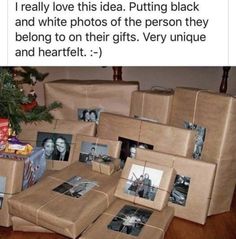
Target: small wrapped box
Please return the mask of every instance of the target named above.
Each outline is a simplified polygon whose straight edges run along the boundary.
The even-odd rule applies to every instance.
[[[119,170],[120,169],[120,165],[121,163],[120,159],[116,158],[107,157],[105,158],[99,158],[93,161],[92,162],[92,168],[93,170],[101,173],[106,175],[110,175]]]
[[[132,93],[130,116],[133,117],[137,118],[150,120],[155,121],[159,123],[168,124],[169,121],[173,95],[174,91],[172,90],[148,90],[144,91],[136,91]]]
[[[33,186],[29,189],[24,191],[13,197],[9,201],[10,213],[14,216],[16,216],[42,227],[66,236],[72,238],[76,238],[104,212],[115,199],[114,194],[115,188],[121,173],[118,172],[110,176],[105,175],[92,171],[91,167],[83,163],[77,162],[68,167],[56,172],[51,176],[48,176],[38,183]]]
[[[4,226],[7,227],[11,226],[11,222],[10,215],[8,209],[8,199],[13,195],[19,193],[22,189],[23,176],[24,168],[24,161],[12,159],[7,159],[0,157],[0,226]]]
[[[195,133],[191,130],[175,127],[157,123],[150,122],[119,115],[108,113],[103,112],[101,114],[97,132],[97,137],[104,138],[112,140],[117,140],[122,141],[121,152],[120,158],[122,162],[125,162],[126,158],[129,157],[135,158],[135,154],[136,148],[146,148],[174,154],[182,156],[192,156],[195,141],[194,139]]]
[[[201,224],[205,224],[207,216],[211,196],[211,192],[214,180],[216,165],[214,164],[186,158],[164,153],[157,152],[149,150],[137,149],[137,153],[136,158],[142,161],[146,161],[160,165],[172,167],[176,170],[176,176],[170,192],[169,202],[168,205],[175,208],[175,216]]]
[[[120,155],[121,146],[121,142],[116,140],[103,139],[103,138],[87,136],[79,135],[77,135],[75,142],[76,143],[74,152],[73,161],[78,161],[86,163],[91,165],[93,161],[97,159],[102,158],[106,159],[109,156],[113,158],[118,158]]]
[[[128,116],[130,111],[131,98],[132,92],[138,90],[139,86],[139,83],[134,81],[130,82],[124,81],[118,82],[103,80],[56,80],[58,81],[46,82],[45,85],[45,99],[46,105],[56,101],[60,102],[63,98],[63,107],[54,111],[53,114],[57,119],[63,119],[76,120],[80,119],[86,121],[98,121],[99,113],[101,111],[111,112]],[[86,113],[88,113],[88,117],[87,118]]]
[[[117,187],[115,194],[116,197],[144,206],[152,208],[157,210],[161,210],[167,205],[170,194],[176,174],[175,170],[171,167],[161,166],[157,164],[147,162],[129,158],[127,160]]]
[[[235,162],[236,149],[235,145],[236,139],[236,98],[227,94],[222,94],[206,90],[180,87],[176,88],[173,100],[173,105],[171,115],[170,124],[175,126],[182,127],[187,124],[195,125],[195,129],[205,128],[204,142],[203,147],[201,147],[202,143],[198,136],[202,134],[196,130],[196,152],[200,148],[201,157],[199,157],[200,160],[217,164],[216,175],[212,192],[212,199],[209,208],[208,215],[212,215],[225,212],[230,210],[235,188],[236,178],[236,160]]]
[[[174,210],[172,207],[168,207],[164,208],[161,212],[151,210],[150,208],[142,207],[136,205],[129,202],[122,200],[118,199],[98,218],[99,219],[81,235],[80,239],[110,239],[114,238],[125,239],[134,238],[141,239],[148,238],[163,239],[164,235],[168,228],[174,216]]]

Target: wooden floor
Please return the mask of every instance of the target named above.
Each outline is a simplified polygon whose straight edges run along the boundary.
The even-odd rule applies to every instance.
[[[214,216],[208,217],[207,222],[204,226],[199,225],[182,219],[174,218],[166,234],[165,235],[165,239],[236,239],[236,189],[235,192],[233,201],[231,211],[229,212]],[[57,234],[43,233],[31,233],[17,232],[13,232],[11,228],[6,228],[0,227],[0,239],[65,239],[66,237]]]

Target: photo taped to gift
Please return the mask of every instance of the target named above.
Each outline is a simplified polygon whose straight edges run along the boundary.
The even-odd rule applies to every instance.
[[[97,144],[93,142],[82,141],[81,143],[80,150],[79,160],[80,162],[84,162],[90,164],[91,164],[92,161],[98,158],[100,158],[104,156],[108,155],[108,145],[104,144]]]
[[[78,119],[83,121],[86,122],[96,122],[98,125],[100,114],[102,111],[102,109],[100,108],[95,108],[91,109],[87,108],[79,108],[78,111]]]
[[[124,192],[128,194],[149,200],[154,201],[157,191],[160,185],[161,180],[163,175],[163,171],[161,170],[156,169],[148,167],[145,167],[140,165],[132,164],[129,174],[127,182],[125,183]]]
[[[2,208],[4,197],[5,189],[6,181],[6,177],[2,176],[0,176],[0,210]]]
[[[72,136],[71,134],[67,134],[43,132],[38,132],[36,146],[39,147],[43,147],[45,151],[45,156],[46,160],[50,160],[67,161],[69,160],[71,145],[72,140]]]
[[[195,141],[194,150],[192,155],[193,159],[200,159],[202,152],[205,139],[206,132],[206,128],[203,127],[196,124],[195,124],[188,122],[185,121],[184,123],[184,127],[187,129],[195,130],[196,132]]]
[[[179,175],[177,175],[175,179],[174,185],[169,198],[169,201],[175,204],[176,204],[180,205],[185,207],[188,194],[190,182],[190,177],[183,176]]]
[[[137,148],[148,149],[152,150],[154,146],[149,144],[147,144],[140,142],[125,138],[121,137],[119,137],[118,140],[122,142],[120,157],[121,161],[121,167],[123,168],[124,165],[126,161],[127,157],[134,158],[136,157],[136,150]]]
[[[64,194],[65,195],[73,197],[78,198],[84,195],[92,189],[93,187],[98,186],[97,182],[95,181],[91,181],[87,179],[79,177],[80,176],[75,176],[60,185],[53,189],[53,191]]]
[[[111,230],[128,234],[134,236],[138,236],[140,233],[143,227],[151,216],[152,212],[151,210],[142,209],[140,208],[128,205],[125,205],[119,212],[112,220],[107,227]]]

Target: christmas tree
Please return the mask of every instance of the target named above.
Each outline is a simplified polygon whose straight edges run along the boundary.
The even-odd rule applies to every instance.
[[[29,68],[23,68],[22,67],[23,71],[18,71],[14,72],[14,68],[12,69],[7,69],[1,68],[0,71],[0,118],[8,118],[10,123],[10,127],[14,133],[18,134],[21,130],[20,122],[30,123],[40,121],[46,121],[50,122],[53,120],[53,116],[51,115],[50,111],[59,107],[61,107],[61,103],[55,102],[47,106],[39,106],[36,100],[36,96],[33,87],[27,96],[21,86],[23,82],[24,83],[28,83],[32,85],[36,84],[37,80],[43,80],[48,74],[41,74],[34,68],[27,67]],[[13,78],[17,75],[20,75],[22,79],[20,81]]]

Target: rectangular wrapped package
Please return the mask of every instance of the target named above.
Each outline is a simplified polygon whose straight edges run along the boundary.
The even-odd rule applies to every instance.
[[[204,90],[185,88],[177,88],[174,95],[173,104],[170,121],[171,125],[183,127],[184,123],[185,122],[193,124],[197,134],[195,147],[196,151],[200,151],[200,158],[204,161],[215,163],[217,164],[216,177],[213,188],[212,199],[209,210],[209,215],[216,214],[231,210],[230,209],[236,182],[236,172],[235,161],[236,149],[235,145],[236,137],[236,98],[226,94],[221,94]],[[203,138],[205,142],[197,137],[201,135],[201,128],[205,128],[205,134]],[[219,207],[219,202],[224,202],[221,204]]]
[[[175,169],[169,167],[161,166],[157,164],[151,163],[147,161],[136,160],[128,158],[126,162],[119,181],[115,194],[116,197],[132,202],[136,204],[144,206],[155,209],[160,211],[167,205],[170,194],[176,175]]]
[[[11,226],[11,221],[9,212],[8,207],[8,199],[13,195],[19,193],[22,189],[23,178],[24,166],[24,161],[9,159],[0,158],[0,226],[4,226],[7,227]]]
[[[136,148],[141,147],[150,149],[154,149],[159,151],[166,152],[183,156],[191,156],[193,151],[194,143],[194,132],[190,130],[166,125],[157,123],[150,122],[119,115],[108,113],[101,113],[100,120],[97,131],[97,137],[105,138],[113,140],[118,140],[122,141],[121,154],[120,158],[124,162],[127,157],[135,157]]]
[[[87,120],[97,121],[99,117],[99,112],[102,111],[110,112],[125,115],[129,115],[130,110],[131,98],[132,92],[138,90],[139,86],[139,82],[135,82],[119,81],[119,82],[100,80],[55,80],[57,81],[47,82],[44,84],[45,88],[45,101],[47,105],[55,101],[61,102],[61,99],[63,99],[63,107],[54,111],[53,114],[57,119],[65,119],[76,120],[81,119],[87,121]],[[97,116],[95,120],[93,117],[85,117],[85,114],[86,110],[96,112],[95,115]]]
[[[54,233],[53,232],[47,229],[36,225],[21,218],[19,217],[13,216],[11,217],[12,223],[13,232],[14,231],[31,232],[50,233]]]
[[[97,158],[100,158],[104,156],[110,156],[114,158],[118,158],[120,154],[121,146],[121,142],[117,140],[103,139],[103,138],[87,136],[79,135],[77,135],[75,143],[76,143],[75,148],[74,161],[77,161],[84,162],[91,165],[91,162]]]
[[[19,136],[22,141],[30,142],[33,145],[39,146],[43,147],[45,151],[45,155],[47,163],[47,169],[52,170],[59,170],[73,163],[73,154],[75,146],[76,137],[77,133],[87,135],[94,136],[95,132],[96,126],[94,122],[88,122],[88,123],[76,121],[64,120],[54,120],[52,124],[46,122],[33,125],[26,125],[22,132]]]
[[[159,123],[168,124],[170,116],[173,94],[173,90],[147,90],[145,91],[137,91],[133,92],[131,102],[130,116],[136,118],[145,119],[158,122]]]
[[[139,206],[135,204],[123,200],[117,199],[98,219],[95,223],[84,232],[80,238],[83,239],[123,239],[134,238],[141,239],[148,238],[163,239],[164,235],[168,228],[173,218],[174,214],[174,210],[172,207],[168,207],[164,208],[161,212],[153,210],[149,208]]]
[[[15,216],[20,217],[32,223],[71,238],[76,238],[96,219],[105,211],[114,200],[114,192],[120,173],[116,173],[111,176],[104,175],[91,170],[91,167],[83,163],[77,162],[62,170],[54,173],[52,176],[48,176],[38,183],[29,189],[24,191],[13,197],[9,201],[10,213]]]
[[[150,150],[137,149],[137,159],[142,161],[146,161],[160,165],[167,166],[171,167],[175,169],[177,174],[171,192],[168,205],[175,208],[175,216],[188,220],[201,224],[205,224],[209,207],[212,188],[214,180],[216,165],[214,164],[196,160],[189,159],[182,157],[174,155],[152,151]]]

